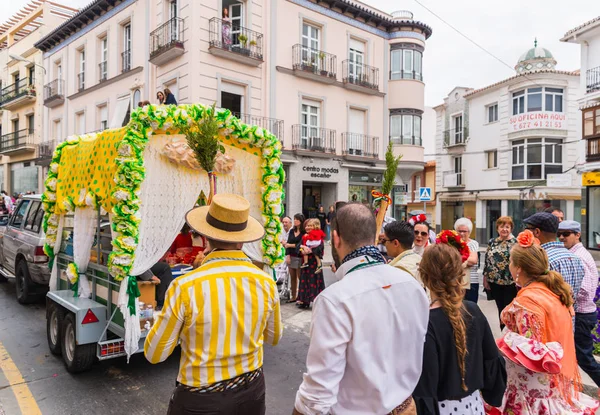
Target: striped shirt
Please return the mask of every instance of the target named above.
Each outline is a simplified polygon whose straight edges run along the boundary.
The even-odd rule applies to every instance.
[[[177,380],[181,383],[193,387],[200,387],[236,377],[242,374],[261,368],[263,364],[263,341],[276,346],[282,335],[283,327],[281,320],[279,297],[274,280],[254,265],[242,251],[232,251],[222,250],[209,253],[199,268],[173,281],[168,289],[163,309],[147,337],[144,349],[146,358],[152,363],[163,362],[181,340],[181,355],[179,372]]]
[[[548,242],[541,245],[541,247],[547,252],[549,263],[549,268],[560,273],[565,281],[572,287],[573,293],[573,297],[575,300],[575,309],[577,309],[577,302],[578,296],[585,272],[582,261],[574,254],[565,248],[563,243],[559,242]]]
[[[576,306],[576,312],[583,313],[591,313],[596,312],[596,306],[594,299],[598,285],[599,277],[598,269],[594,260],[590,253],[585,248],[582,243],[578,243],[569,249],[572,253],[578,256],[582,260],[585,271],[585,275],[582,282],[580,290],[577,297]]]

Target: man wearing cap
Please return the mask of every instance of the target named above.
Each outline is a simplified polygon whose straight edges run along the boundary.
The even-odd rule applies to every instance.
[[[187,213],[186,220],[190,227],[207,238],[212,251],[208,253],[199,268],[173,281],[167,292],[164,307],[146,339],[144,350],[146,358],[152,363],[162,362],[172,353],[177,344],[181,342],[181,357],[177,385],[169,404],[168,415],[203,413],[265,415],[265,381],[262,371],[264,342],[274,345],[280,340],[283,328],[276,285],[272,278],[254,265],[242,251],[243,244],[261,239],[265,231],[257,220],[249,216],[249,202],[242,197],[230,194],[216,194],[210,206],[196,208]]]
[[[575,309],[576,313],[575,318],[575,341],[577,361],[580,367],[590,376],[597,386],[600,386],[600,365],[593,356],[594,344],[591,332],[597,324],[597,317],[596,306],[594,299],[598,284],[599,276],[597,267],[593,258],[580,241],[581,231],[581,227],[580,223],[570,220],[560,222],[558,234],[560,240],[568,250],[579,257],[583,263],[585,272],[582,284],[578,294]]]
[[[539,239],[541,246],[546,252],[548,256],[549,264],[550,269],[559,272],[565,281],[572,287],[575,304],[575,308],[577,308],[577,301],[579,292],[585,272],[582,261],[574,254],[565,248],[564,244],[556,240],[558,229],[559,221],[557,217],[551,213],[547,212],[539,212],[523,220],[526,228],[532,231],[535,237]]]

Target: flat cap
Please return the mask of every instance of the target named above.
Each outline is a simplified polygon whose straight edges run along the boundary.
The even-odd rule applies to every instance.
[[[565,220],[559,224],[559,230],[564,230],[573,231],[577,233],[581,233],[581,225],[579,222],[572,220]]]
[[[523,220],[523,223],[531,227],[540,229],[543,232],[552,233],[556,233],[558,230],[558,224],[559,226],[558,218],[551,213],[543,212],[539,212],[541,213],[536,213]]]

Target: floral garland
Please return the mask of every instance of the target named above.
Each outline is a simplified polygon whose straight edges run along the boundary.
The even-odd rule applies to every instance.
[[[79,270],[76,264],[74,263],[69,263],[66,270],[66,275],[69,281],[72,285],[71,289],[75,294],[76,297],[78,295],[79,277]]]
[[[116,185],[112,194],[115,204],[113,208],[112,228],[120,235],[112,241],[114,249],[109,256],[108,267],[115,280],[120,281],[129,276],[128,291],[130,295],[130,312],[135,313],[135,297],[140,296],[135,277],[129,275],[133,265],[138,242],[140,218],[139,213],[140,204],[139,193],[141,184],[145,177],[143,153],[150,136],[157,131],[164,131],[168,134],[190,124],[192,120],[198,120],[211,108],[200,104],[163,106],[147,105],[132,112],[126,134],[117,149],[119,167],[114,178]],[[282,261],[285,252],[278,237],[281,231],[281,224],[279,218],[283,210],[283,185],[285,178],[281,160],[281,142],[272,134],[260,127],[245,124],[233,116],[229,110],[218,110],[215,116],[219,124],[219,135],[224,138],[229,137],[241,143],[256,147],[262,157],[262,194],[264,227],[266,234],[262,241],[263,261],[273,268]],[[43,225],[46,236],[45,252],[53,262],[59,219],[55,212],[58,169],[63,149],[69,145],[77,145],[83,139],[92,138],[92,135],[71,138],[57,146],[49,170],[42,199],[46,213],[44,218]],[[83,192],[76,201],[69,198],[64,202],[66,211],[73,211],[76,206],[98,206],[100,201],[93,193]]]
[[[442,243],[447,244],[457,249],[461,255],[462,262],[465,262],[468,258],[470,254],[470,251],[467,244],[465,243],[457,232],[453,230],[444,230],[436,236],[436,243]]]

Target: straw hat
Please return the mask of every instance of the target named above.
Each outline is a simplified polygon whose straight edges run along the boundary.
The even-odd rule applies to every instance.
[[[186,214],[186,221],[192,229],[210,239],[223,242],[243,243],[256,241],[262,238],[265,232],[263,226],[255,219],[249,215],[250,204],[246,199],[240,196],[232,194],[218,194],[214,196],[210,205],[193,209]]]

